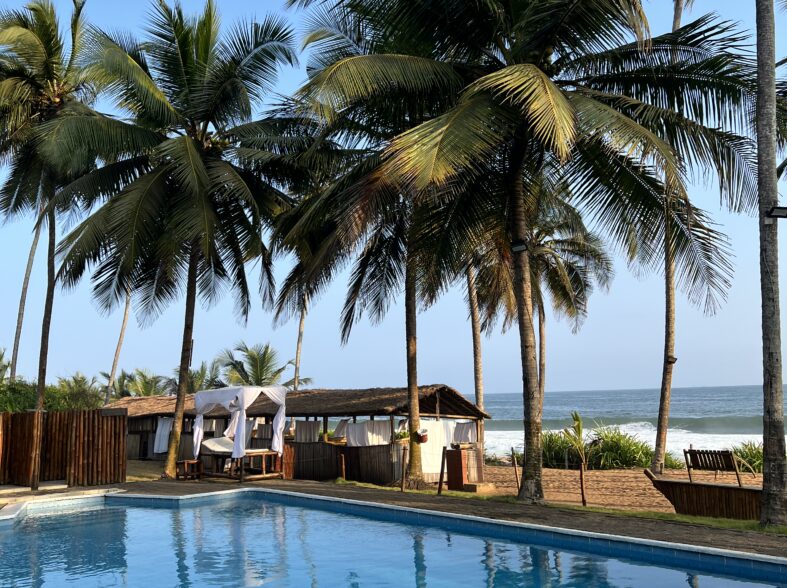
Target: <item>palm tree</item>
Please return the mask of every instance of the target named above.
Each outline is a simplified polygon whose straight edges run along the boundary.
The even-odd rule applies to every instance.
[[[17,363],[29,281],[41,228],[47,226],[47,281],[39,353],[36,411],[42,411],[44,406],[50,333],[55,286],[56,215],[69,207],[71,203],[64,198],[57,208],[51,205],[59,187],[91,166],[91,157],[79,146],[67,153],[61,153],[61,159],[68,157],[64,165],[58,165],[40,151],[37,132],[44,125],[80,108],[80,99],[89,102],[94,95],[89,72],[79,64],[84,48],[83,0],[75,0],[71,20],[71,48],[67,50],[59,28],[59,23],[53,4],[48,0],[32,0],[24,9],[0,12],[0,142],[0,156],[9,161],[9,173],[0,191],[0,211],[7,216],[33,211],[38,217],[23,281],[11,360],[10,375],[12,380],[16,378]],[[33,464],[32,487],[37,489],[40,445],[39,430],[40,419],[36,419],[33,434],[34,441],[31,456]]]
[[[778,204],[776,157],[776,137],[777,105],[776,100],[774,3],[769,0],[756,0],[757,40],[757,105],[756,116],[757,132],[761,297],[762,304],[763,376],[763,494],[761,520],[762,525],[787,525],[787,462],[785,445],[784,408],[778,270],[778,235],[776,222],[768,217],[768,211]]]
[[[43,390],[45,385],[49,330],[54,292],[54,263],[56,232],[54,208],[44,211],[58,187],[68,177],[63,168],[54,166],[37,148],[36,129],[42,124],[77,108],[79,100],[92,99],[93,93],[88,73],[77,64],[84,47],[84,23],[81,15],[85,0],[75,0],[71,21],[71,47],[68,52],[59,29],[59,23],[53,4],[47,0],[33,0],[22,10],[0,12],[0,118],[3,130],[0,136],[0,153],[10,161],[10,172],[0,191],[0,211],[9,216],[33,211],[38,218],[23,280],[10,365],[10,378],[15,380],[28,285],[41,228],[48,225],[48,280],[43,322],[39,368],[39,407],[43,406]],[[83,150],[79,149],[70,154],[72,167],[84,163]]]
[[[115,378],[118,366],[128,320],[131,304],[131,292],[127,290],[126,297],[124,306],[122,322],[111,369],[107,376],[108,383],[106,388],[104,405],[109,404],[112,391],[115,389]]]
[[[382,55],[376,59],[344,58],[321,73],[313,95],[334,110],[346,109],[361,99],[395,87],[398,91],[429,89],[452,106],[445,113],[412,128],[392,141],[378,177],[401,193],[424,194],[466,184],[502,165],[507,184],[499,196],[506,203],[509,252],[512,256],[522,366],[526,457],[520,499],[542,501],[540,433],[542,398],[539,387],[531,269],[525,246],[532,227],[526,204],[529,187],[542,179],[544,169],[556,169],[572,187],[580,209],[589,215],[629,252],[636,247],[645,261],[655,264],[653,243],[663,243],[664,182],[680,195],[681,208],[671,213],[673,256],[683,266],[679,276],[690,297],[715,306],[727,286],[729,266],[716,255],[724,240],[703,221],[701,231],[693,220],[703,215],[684,201],[683,179],[687,170],[717,170],[724,195],[732,199],[754,195],[748,142],[733,132],[747,127],[752,98],[747,81],[752,69],[736,52],[742,41],[732,26],[707,17],[670,34],[651,39],[640,1],[592,2],[534,0],[513,5],[494,3],[457,3],[453,1],[349,0],[339,3],[360,7],[386,24],[386,35],[393,31],[417,46],[433,48],[429,56]],[[467,22],[473,23],[474,35],[467,35]],[[681,160],[672,145],[682,145]]]
[[[114,378],[110,379],[110,372],[101,371],[100,374],[106,381],[105,390],[109,387],[112,396],[118,398],[130,395],[129,385],[134,380],[134,373],[127,372],[124,370],[120,370],[120,374],[116,374]]]
[[[193,394],[199,391],[224,387],[226,386],[222,373],[223,365],[219,359],[215,359],[209,363],[204,361],[200,363],[198,369],[189,369],[188,386],[188,394]],[[170,394],[177,394],[178,382],[179,368],[174,369],[174,377],[166,379],[166,386]]]
[[[135,369],[132,377],[127,385],[128,389],[132,396],[139,397],[161,396],[167,394],[166,378],[152,373],[147,370],[141,369]]]
[[[585,448],[587,443],[584,432],[582,419],[580,415],[576,410],[571,413],[572,423],[570,427],[566,427],[563,431],[563,435],[578,458],[579,462],[580,485],[581,501],[583,506],[587,506],[585,487],[585,472],[587,464],[587,458]]]
[[[249,346],[241,341],[233,350],[227,349],[216,360],[223,365],[228,382],[233,385],[268,386],[279,384],[283,373],[292,365],[294,361],[289,361],[283,364],[279,362],[277,351],[268,343]],[[295,379],[284,382],[285,386],[292,387]],[[301,378],[299,382],[308,384],[311,380],[307,378]],[[236,357],[235,352],[241,354]]]
[[[77,194],[90,206],[104,202],[62,242],[64,261],[61,273],[70,286],[89,268],[94,268],[94,293],[107,310],[115,305],[130,291],[136,296],[138,313],[150,320],[185,289],[185,312],[173,429],[164,474],[174,477],[188,383],[196,300],[198,293],[206,304],[216,301],[227,285],[235,293],[237,314],[246,318],[252,302],[245,266],[250,259],[262,260],[260,290],[264,300],[271,304],[273,281],[270,256],[262,238],[263,229],[290,204],[288,197],[269,182],[267,172],[279,156],[267,148],[268,125],[252,121],[253,109],[272,87],[278,67],[296,62],[290,29],[276,18],[239,23],[222,36],[214,1],[208,0],[202,13],[194,18],[185,16],[178,4],[173,8],[162,0],[152,7],[146,42],[96,31],[91,41],[92,70],[97,72],[128,117],[122,121],[93,112],[59,120],[47,127],[47,143],[67,150],[81,144],[109,163],[63,190],[68,195]]]
[[[310,31],[305,43],[313,49],[308,71],[310,78],[299,94],[300,99],[323,117],[327,132],[334,132],[352,147],[361,147],[339,178],[319,195],[299,224],[311,230],[327,222],[335,227],[320,255],[310,269],[308,280],[322,283],[335,270],[354,260],[347,294],[341,317],[343,343],[347,341],[355,323],[367,312],[374,323],[381,320],[394,298],[403,289],[405,317],[405,338],[410,439],[409,480],[415,486],[422,481],[421,452],[414,435],[420,428],[419,401],[417,377],[417,318],[419,261],[414,227],[417,211],[412,196],[379,181],[380,154],[395,136],[442,111],[441,96],[433,96],[428,87],[411,88],[393,87],[351,100],[339,109],[333,108],[329,96],[322,91],[337,63],[358,58],[387,61],[385,52],[416,52],[424,48],[411,44],[406,37],[387,33],[373,14],[340,8],[315,10],[309,20]],[[350,76],[340,82],[348,88],[354,83]]]

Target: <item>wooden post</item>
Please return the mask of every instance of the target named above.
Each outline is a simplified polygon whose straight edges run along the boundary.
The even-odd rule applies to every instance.
[[[323,416],[323,434],[325,439],[327,439],[328,431],[328,418],[327,416]]]
[[[437,420],[440,420],[440,393],[439,389],[436,393],[436,416]]]
[[[477,440],[477,448],[478,446],[477,457],[478,462],[477,473],[478,481],[482,483],[486,480],[484,479],[485,469],[485,442],[484,435],[485,431],[483,418],[475,421],[476,426]]]
[[[446,460],[446,448],[444,445],[442,449],[440,474],[439,478],[437,494],[441,495],[442,491]]]
[[[390,417],[390,443],[395,443],[396,439],[395,422],[394,417],[392,414]]]
[[[401,483],[401,492],[405,491],[406,480],[407,466],[408,466],[407,461],[409,446],[405,445],[402,452]]]
[[[517,490],[518,494],[520,490],[520,484],[518,471],[515,452],[513,446],[511,449],[511,456],[514,472]]]
[[[340,469],[340,475],[342,479],[346,480],[346,468],[345,457],[344,453],[340,453],[339,455]]]

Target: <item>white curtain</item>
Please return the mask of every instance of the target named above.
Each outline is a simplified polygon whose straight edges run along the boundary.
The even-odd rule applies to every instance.
[[[456,425],[456,421],[449,419],[441,419],[444,431],[444,446],[450,448],[451,443],[454,442],[454,436]]]
[[[441,466],[442,454],[442,450],[446,443],[445,434],[445,428],[442,421],[437,421],[421,420],[420,424],[422,429],[426,429],[428,435],[428,439],[426,443],[421,444],[422,464],[422,470],[424,474],[439,474]]]
[[[366,430],[364,422],[359,423],[348,423],[346,427],[346,443],[348,447],[366,446]]]
[[[390,442],[391,432],[390,421],[372,421],[370,420],[365,422],[366,432],[366,446],[386,445]]]
[[[321,429],[321,423],[317,421],[295,421],[295,442],[304,443],[308,442],[311,443],[318,442]]]
[[[348,423],[346,427],[346,441],[348,447],[361,446],[359,447],[386,445],[390,442],[391,430],[389,421],[376,421],[369,420],[357,423]]]
[[[157,425],[154,443],[154,453],[166,453],[168,449],[169,438],[174,420],[174,418],[160,416],[157,421]]]
[[[234,443],[232,457],[239,458],[245,455],[247,437],[246,430],[246,410],[260,394],[264,394],[274,402],[278,407],[273,423],[273,433],[271,449],[281,454],[283,447],[283,431],[286,418],[285,407],[287,389],[282,386],[274,387],[232,387],[198,392],[195,396],[195,408],[197,415],[194,424],[193,436],[195,457],[199,455],[199,450],[203,436],[203,415],[218,406],[222,406],[232,414],[229,425],[224,432],[225,436],[234,437]]]
[[[477,442],[477,431],[475,422],[471,422],[463,423],[461,422],[456,424],[453,436],[453,443],[473,443]]]
[[[346,433],[347,426],[351,419],[341,419],[337,425],[334,431],[333,437],[337,438],[341,438],[345,437]]]

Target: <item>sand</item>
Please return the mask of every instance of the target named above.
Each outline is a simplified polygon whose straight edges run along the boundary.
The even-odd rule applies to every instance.
[[[654,488],[641,469],[634,470],[608,470],[590,471],[586,473],[586,490],[588,505],[629,510],[664,512],[675,512],[670,503]],[[580,504],[579,475],[578,471],[551,469],[545,469],[543,476],[545,497],[548,502],[563,504]],[[485,466],[485,481],[494,483],[499,494],[514,494],[516,489],[513,468],[509,466]],[[713,472],[699,472],[694,475],[696,480],[722,483],[737,484],[735,473],[720,473],[716,479]],[[762,475],[742,474],[744,485],[762,485]],[[680,479],[689,479],[684,469],[665,474]]]

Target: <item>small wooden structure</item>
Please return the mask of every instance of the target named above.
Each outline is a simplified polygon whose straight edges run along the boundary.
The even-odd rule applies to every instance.
[[[334,479],[343,475],[347,479],[378,484],[389,484],[400,479],[403,465],[402,448],[407,443],[396,439],[396,419],[408,417],[408,401],[407,388],[340,389],[309,389],[287,394],[287,417],[320,422],[322,434],[317,442],[299,442],[287,437],[281,462],[285,478],[320,480]],[[174,415],[175,397],[122,398],[109,406],[126,408],[129,416],[129,460],[151,455],[142,446],[152,448],[157,417]],[[479,441],[483,441],[483,420],[490,417],[451,387],[443,385],[419,386],[419,408],[421,417],[436,419],[458,419],[474,422]],[[385,419],[391,428],[386,444],[348,448],[343,441],[327,439],[330,419],[350,418],[355,422],[358,418]],[[191,430],[195,413],[193,395],[186,398],[183,433],[178,460],[193,459]],[[246,410],[246,415],[270,423],[278,407],[264,395],[260,395]],[[483,482],[483,457],[479,448],[468,474],[470,482]],[[206,415],[205,419],[217,419],[217,437],[224,430],[228,414],[221,408]],[[270,439],[258,434],[264,429],[259,426],[249,445],[253,450],[270,448]]]
[[[741,479],[739,467],[739,460],[732,450],[699,450],[691,448],[683,451],[690,482],[693,482],[692,473],[693,470],[704,471],[725,472],[734,472],[739,486],[743,486]]]
[[[126,449],[127,427],[125,410],[111,409],[47,412],[41,413],[41,455],[39,477],[40,481],[65,480],[68,486],[92,486],[124,482],[126,477]],[[32,468],[31,449],[33,445],[34,420],[38,415],[34,412],[19,413],[0,413],[0,484],[29,486],[33,475]]]
[[[675,509],[675,513],[698,516],[747,520],[760,520],[762,489],[757,487],[735,486],[727,484],[705,483],[671,479],[657,476],[647,468],[643,471],[651,481],[656,489],[663,494]]]

